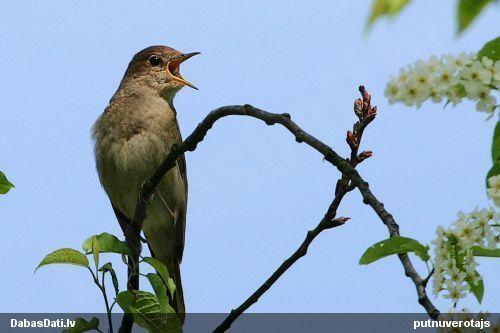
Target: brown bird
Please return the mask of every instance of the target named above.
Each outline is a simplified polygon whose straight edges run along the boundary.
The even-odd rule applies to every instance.
[[[93,128],[93,135],[95,142],[95,158],[100,181],[110,199],[113,209],[123,231],[126,234],[133,217],[139,188],[142,182],[150,177],[174,144],[182,142],[173,102],[174,96],[184,85],[197,88],[182,77],[179,71],[180,64],[198,53],[183,54],[167,46],[152,46],[141,51],[133,57],[116,92],[104,112],[96,121]],[[171,304],[181,316],[185,313],[180,267],[184,247],[188,188],[185,157],[182,155],[164,177],[147,209],[147,217],[142,226],[143,231],[152,255],[166,265],[176,285],[174,300]],[[130,283],[133,289],[138,289],[138,276]]]

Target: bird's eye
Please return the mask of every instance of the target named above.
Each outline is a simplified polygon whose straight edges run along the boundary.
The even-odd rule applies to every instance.
[[[162,62],[162,61],[161,57],[154,55],[153,55],[149,58],[149,62],[151,66],[157,66],[161,64]]]

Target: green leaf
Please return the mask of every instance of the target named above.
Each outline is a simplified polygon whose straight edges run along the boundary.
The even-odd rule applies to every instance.
[[[469,26],[481,12],[490,1],[491,0],[460,0],[457,7],[457,33],[459,34],[469,27]]]
[[[167,289],[165,284],[159,275],[153,273],[149,273],[148,272],[147,277],[161,305],[165,307],[169,305],[168,304]]]
[[[475,277],[467,277],[465,281],[469,284],[471,292],[472,292],[478,301],[480,303],[481,303],[483,298],[484,292],[484,283],[482,278],[480,274],[476,271],[475,272]],[[476,276],[480,279],[479,280],[476,284],[472,283]]]
[[[156,271],[163,281],[168,287],[169,283],[170,282],[168,282],[170,278],[169,273],[167,268],[163,263],[156,259],[151,257],[144,257],[143,261],[151,265]],[[171,295],[173,296],[173,292]],[[170,291],[170,286],[169,289]]]
[[[64,248],[55,251],[47,255],[40,263],[35,270],[35,271],[42,266],[52,264],[69,264],[86,267],[89,267],[89,262],[86,256],[82,253],[76,250],[69,248]]]
[[[116,273],[113,268],[111,262],[108,262],[99,269],[99,271],[107,272],[111,275],[112,281],[116,295],[117,294],[119,293],[119,286],[117,277]]]
[[[494,163],[500,161],[500,122],[497,122],[494,131],[492,146],[492,159]]]
[[[494,61],[500,60],[500,37],[498,37],[488,42],[479,50],[477,54],[477,58],[478,60],[482,60],[483,56],[489,58]]]
[[[94,317],[89,321],[86,320],[80,317],[76,317],[78,318],[75,318],[75,326],[71,328],[63,330],[62,332],[65,333],[80,333],[98,329],[99,323],[99,319],[95,317]]]
[[[486,184],[487,188],[489,187],[488,180],[488,179],[492,177],[500,174],[500,161],[497,161],[488,172],[486,176]]]
[[[369,28],[376,21],[383,16],[392,17],[396,16],[409,2],[409,0],[374,0],[372,4],[369,16],[367,21],[366,28]]]
[[[91,245],[94,261],[96,269],[97,271],[99,264],[99,242],[97,236],[93,236],[92,238]]]
[[[500,249],[489,249],[477,246],[473,246],[471,249],[474,256],[485,257],[496,257],[500,258]]]
[[[182,332],[181,325],[177,315],[173,313],[167,313],[167,308],[161,304],[157,296],[144,291],[125,291],[118,294],[117,298],[117,302],[126,313],[132,316],[134,322],[146,329],[151,333],[176,332]]]
[[[500,174],[500,122],[497,122],[494,131],[492,142],[491,155],[492,157],[493,165],[486,175],[486,187],[489,188],[488,180],[489,178]],[[497,50],[496,57],[500,56],[500,37],[496,39]],[[488,42],[483,49],[489,44],[493,42]],[[479,52],[478,55],[479,58]]]
[[[6,194],[10,189],[15,187],[6,177],[4,173],[0,171],[0,194]]]
[[[365,265],[390,255],[410,252],[414,252],[418,256],[424,261],[426,261],[430,258],[428,254],[429,247],[421,244],[417,241],[413,239],[399,236],[395,236],[384,240],[377,243],[368,248],[364,253],[360,259],[359,264],[361,265]]]
[[[132,253],[126,242],[120,240],[115,236],[108,233],[101,233],[100,235],[96,235],[88,238],[82,245],[82,247],[86,254],[92,254],[92,246],[93,238],[96,237],[98,241],[99,247],[99,253],[107,253],[109,252],[122,254],[131,255]]]
[[[171,296],[172,301],[174,299],[174,295],[176,288],[174,280],[172,278],[168,278],[167,283],[167,287]]]
[[[162,332],[166,330],[166,326],[167,318],[165,309],[161,305],[157,297],[150,293],[142,291],[125,291],[118,294],[117,298],[117,302],[123,310],[126,313],[131,315],[135,323],[151,332]]]
[[[454,250],[450,253],[452,258],[455,260],[456,266],[461,272],[467,273],[465,269],[465,264],[466,266],[468,260],[466,252],[461,249],[455,237],[449,238],[449,240],[453,249]],[[480,304],[483,298],[484,290],[484,283],[479,273],[475,271],[473,276],[467,276],[465,279],[469,286],[471,291],[477,299]],[[480,280],[476,284],[472,282],[477,278]]]

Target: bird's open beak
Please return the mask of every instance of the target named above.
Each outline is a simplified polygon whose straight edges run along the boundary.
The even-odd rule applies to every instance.
[[[188,81],[184,79],[180,73],[179,68],[180,64],[187,60],[188,59],[198,54],[200,54],[200,52],[192,52],[194,53],[183,54],[177,58],[168,62],[166,66],[166,70],[171,77],[173,79],[185,85],[195,89],[198,90],[198,88]]]

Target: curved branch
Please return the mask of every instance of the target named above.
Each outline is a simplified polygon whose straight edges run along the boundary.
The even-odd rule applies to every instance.
[[[195,150],[197,146],[204,138],[215,122],[224,117],[231,116],[246,116],[262,120],[268,125],[280,124],[295,136],[295,140],[299,143],[303,142],[320,153],[323,157],[340,171],[351,183],[351,187],[357,187],[363,198],[363,202],[371,207],[386,226],[391,236],[399,236],[399,227],[391,214],[385,209],[383,204],[373,195],[368,184],[359,174],[351,163],[340,156],[330,147],[318,139],[306,132],[295,123],[287,113],[281,114],[271,113],[254,107],[250,105],[234,105],[221,107],[212,111],[200,122],[195,130],[181,143],[172,146],[171,150],[152,176],[142,184],[138,198],[132,224],[140,231],[146,216],[146,209],[157,186],[163,177],[175,164],[178,157],[186,152]],[[399,258],[404,268],[406,276],[410,278],[416,287],[418,300],[431,318],[436,319],[440,313],[428,298],[425,288],[425,282],[416,271],[407,254],[398,254]],[[363,87],[359,87],[363,97],[363,103],[367,94]]]

